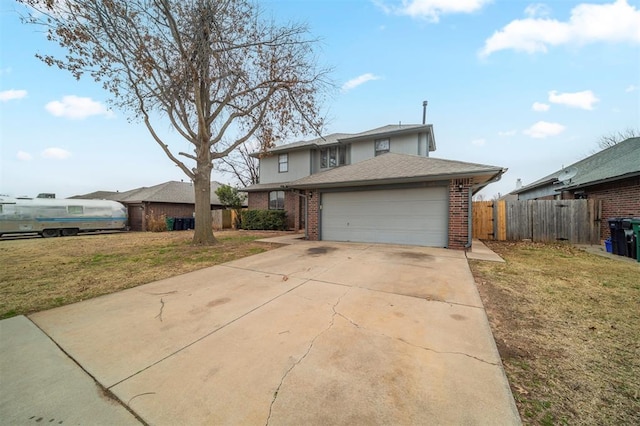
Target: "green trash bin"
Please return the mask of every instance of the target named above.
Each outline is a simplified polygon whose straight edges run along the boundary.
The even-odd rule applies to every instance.
[[[634,232],[636,251],[635,249],[636,255],[636,259],[639,263],[640,261],[640,218],[634,218],[632,219],[631,220],[631,224]]]
[[[172,217],[166,217],[165,222],[166,222],[166,226],[168,231],[173,231],[174,229],[174,218]]]

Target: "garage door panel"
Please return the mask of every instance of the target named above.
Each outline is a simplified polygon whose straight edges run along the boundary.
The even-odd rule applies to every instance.
[[[392,243],[443,247],[447,245],[448,191],[444,186],[435,188],[421,188],[333,193],[323,193],[322,203],[321,236],[322,240]]]

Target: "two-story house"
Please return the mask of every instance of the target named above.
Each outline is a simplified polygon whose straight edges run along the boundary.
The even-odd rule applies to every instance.
[[[248,203],[250,209],[278,209],[286,211],[289,229],[304,229],[309,240],[324,240],[406,244],[463,249],[471,244],[471,196],[488,184],[499,179],[506,169],[499,167],[433,158],[429,155],[436,147],[432,124],[400,124],[386,126],[355,134],[338,133],[311,140],[297,142],[275,147],[260,158],[260,183],[246,188],[249,194]]]

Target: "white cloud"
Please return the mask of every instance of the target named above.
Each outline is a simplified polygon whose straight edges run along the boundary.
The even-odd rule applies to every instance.
[[[24,161],[28,161],[32,160],[32,156],[30,153],[22,151],[18,151],[16,156],[19,160]]]
[[[483,146],[486,144],[486,140],[483,138],[479,138],[481,139],[476,139],[471,141],[471,145],[472,144],[476,146]]]
[[[486,57],[495,52],[508,49],[530,53],[541,52],[547,52],[549,46],[556,46],[565,44],[580,45],[598,42],[626,42],[634,44],[640,44],[640,10],[628,4],[627,0],[618,0],[607,4],[580,4],[572,9],[571,16],[567,22],[563,22],[545,17],[530,17],[513,21],[487,39],[483,48],[480,52],[480,57]]]
[[[441,15],[447,14],[464,13],[471,13],[477,11],[487,4],[491,3],[494,0],[402,0],[401,6],[388,6],[383,1],[373,1],[387,13],[393,13],[401,15],[407,15],[416,18],[422,18],[434,23],[439,21]]]
[[[508,131],[499,131],[498,134],[499,136],[504,137],[508,137],[516,135],[517,131],[515,130],[510,130]]]
[[[346,92],[351,90],[369,81],[378,80],[382,78],[371,73],[366,73],[350,80],[343,84],[341,91]]]
[[[592,110],[595,103],[599,102],[599,100],[590,89],[585,91],[570,93],[559,93],[556,91],[550,91],[548,100],[552,103],[561,104],[566,106],[588,110]]]
[[[551,136],[555,136],[561,133],[565,130],[565,126],[557,123],[552,123],[543,121],[539,121],[533,125],[529,128],[523,131],[524,134],[530,136],[531,138],[542,139]]]
[[[21,99],[27,96],[27,91],[25,90],[18,90],[10,89],[12,90],[8,90],[0,92],[0,101],[4,102],[17,99]]]
[[[71,156],[71,152],[68,151],[61,148],[53,147],[45,149],[42,153],[41,152],[42,157],[50,159],[61,160],[67,159]]]
[[[532,108],[533,111],[542,112],[548,111],[550,109],[550,105],[543,103],[538,102],[534,102],[531,108]]]
[[[48,112],[57,117],[63,117],[73,119],[82,119],[96,115],[103,115],[108,118],[110,118],[114,116],[113,112],[109,110],[102,104],[87,97],[80,97],[73,95],[68,96],[64,96],[61,101],[54,101],[47,103],[45,107]]]
[[[551,11],[547,4],[537,3],[535,4],[531,4],[526,7],[524,12],[529,18],[544,17],[548,17],[551,13]]]
[[[629,85],[625,90],[625,92],[630,93],[638,90],[639,88],[638,86],[634,85]]]

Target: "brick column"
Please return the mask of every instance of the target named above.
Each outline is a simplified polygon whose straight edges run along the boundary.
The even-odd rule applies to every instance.
[[[472,182],[472,179],[452,179],[449,185],[449,214],[448,237],[448,249],[464,249],[469,240],[469,193]]]
[[[318,241],[319,237],[320,201],[320,192],[312,190],[310,191],[306,191],[307,199],[307,221],[307,225],[308,239],[314,241]]]

